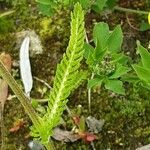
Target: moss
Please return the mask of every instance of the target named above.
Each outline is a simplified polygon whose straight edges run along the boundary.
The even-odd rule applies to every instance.
[[[6,18],[0,18],[0,34],[4,34],[8,32],[12,31],[14,25],[12,19],[8,18],[10,19]]]

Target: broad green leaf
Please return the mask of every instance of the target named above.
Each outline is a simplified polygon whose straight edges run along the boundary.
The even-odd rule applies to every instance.
[[[119,1],[117,0],[107,0],[107,4],[106,2],[108,8],[109,7],[110,9],[114,9],[112,8],[117,5],[115,4]]]
[[[146,88],[146,89],[150,90],[150,83],[145,83],[144,81],[142,84],[142,87]]]
[[[113,53],[112,56],[112,62],[123,64],[125,65],[128,61],[129,59],[130,58],[122,53]]]
[[[140,29],[138,30],[142,31],[146,31],[150,29],[150,27],[149,23],[145,22],[141,22],[143,23],[140,23]]]
[[[101,47],[99,46],[100,42],[98,38],[97,41],[97,45],[94,51],[94,59],[98,62],[100,62],[105,54],[107,49],[106,48],[102,50],[98,47]]]
[[[138,47],[138,51],[140,54],[142,63],[144,67],[145,68],[150,69],[150,54],[146,48],[145,49],[142,45],[141,46],[139,42],[137,42]]]
[[[119,94],[123,94],[124,95],[125,94],[125,90],[124,90],[122,81],[116,80],[107,80],[105,83],[105,88]]]
[[[109,37],[108,42],[108,50],[111,52],[119,51],[121,48],[122,43],[123,39],[123,35],[122,30],[120,25],[118,25],[112,32]]]
[[[90,0],[79,0],[79,2],[81,5],[83,9],[88,9],[86,8],[90,7],[90,2],[91,4]]]
[[[103,78],[95,78],[88,81],[88,88],[91,88],[95,86],[101,86],[102,82],[103,82]]]
[[[127,74],[121,77],[121,79],[122,81],[131,83],[135,84],[140,81],[140,80],[137,75],[131,74]]]
[[[94,26],[93,35],[94,41],[97,48],[98,49],[100,50],[98,51],[103,51],[107,46],[107,42],[109,35],[109,28],[108,24],[104,23],[105,22],[101,22],[99,23]]]
[[[100,13],[103,9],[107,1],[108,0],[96,0],[95,4],[92,6],[92,9],[98,13]],[[85,1],[86,1],[87,0],[85,0]]]
[[[123,65],[118,63],[116,66],[116,69],[114,73],[109,77],[110,79],[117,78],[118,78],[130,71],[131,70],[127,67],[123,66]]]
[[[85,52],[84,50],[84,56],[87,60],[94,52],[94,49],[90,44],[86,43],[84,45]]]
[[[86,59],[86,63],[90,65],[92,65],[94,62],[94,55],[93,57],[94,53],[94,48],[89,44],[85,43],[84,46],[85,51],[84,52],[84,56]]]
[[[49,16],[53,15],[54,11],[55,11],[56,3],[54,1],[46,0],[36,0],[36,1],[38,4],[39,9],[43,15],[45,15]]]
[[[150,82],[150,69],[147,69],[141,66],[134,64],[136,65],[132,65],[132,66],[136,72],[139,78],[144,81],[146,82]]]

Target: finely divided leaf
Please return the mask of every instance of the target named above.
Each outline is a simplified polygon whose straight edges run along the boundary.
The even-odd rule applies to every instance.
[[[48,142],[49,138],[52,134],[52,130],[59,122],[62,114],[66,106],[67,98],[72,90],[74,89],[76,82],[75,78],[78,78],[79,72],[80,63],[83,57],[84,51],[83,47],[84,45],[85,32],[84,27],[84,13],[80,4],[78,2],[75,6],[73,13],[71,15],[71,35],[68,47],[67,46],[66,54],[63,55],[63,58],[59,65],[58,63],[54,81],[53,88],[50,93],[49,99],[47,112],[43,118],[43,127],[41,128],[42,132],[40,132],[41,139],[43,143]],[[38,133],[34,130],[35,135],[38,135],[35,133]]]

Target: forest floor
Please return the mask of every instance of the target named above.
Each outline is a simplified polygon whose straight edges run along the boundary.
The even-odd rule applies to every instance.
[[[139,89],[134,90],[133,88],[127,85],[126,88],[126,95],[122,96],[114,94],[102,88],[98,88],[91,91],[91,112],[89,112],[88,105],[87,83],[85,81],[78,89],[73,92],[69,98],[68,106],[71,112],[76,112],[79,105],[82,105],[82,112],[80,118],[82,115],[85,119],[90,116],[94,117],[99,120],[104,120],[104,124],[100,133],[96,134],[96,139],[93,143],[96,150],[104,150],[108,149],[115,150],[134,150],[139,147],[150,143],[150,110],[149,91],[143,91]],[[3,21],[3,25],[0,21],[0,53],[5,52],[10,54],[13,60],[12,74],[15,78],[17,82],[21,85],[18,62],[19,60],[19,52],[20,42],[23,38],[23,31],[28,30],[34,30],[39,37],[40,37],[43,48],[43,53],[31,57],[32,74],[39,79],[43,80],[47,83],[52,86],[56,68],[57,65],[60,61],[64,52],[65,52],[68,42],[70,33],[70,12],[64,9],[59,10],[54,16],[50,18],[35,14],[36,12],[33,8],[32,4],[27,4],[18,6],[16,12]],[[108,13],[97,14],[91,11],[85,15],[86,25],[86,30],[89,41],[92,37],[92,32],[95,22],[103,21],[108,23],[112,30],[117,24],[121,24],[124,36],[124,41],[122,47],[125,53],[129,54],[133,60],[136,58],[136,40],[140,40],[144,46],[148,46],[150,38],[150,30],[142,31],[139,30],[141,21],[145,19],[141,16],[134,14],[128,14],[119,11],[115,11],[112,13]],[[9,88],[9,100],[6,101],[4,112],[5,140],[6,146],[8,150],[28,150],[28,144],[32,139],[29,134],[30,132],[31,121],[25,113],[23,108],[17,98],[13,98],[13,92]],[[75,150],[78,149],[92,149],[91,144],[83,140],[79,140],[75,142],[71,142],[65,143],[54,140],[55,146],[59,149]],[[34,84],[33,89],[31,92],[31,98],[43,99],[48,97],[49,90],[44,84],[34,78]],[[146,10],[150,9],[150,3],[142,0],[137,0],[133,1],[127,0],[120,0],[117,5],[127,8]],[[67,112],[64,112],[63,118],[65,122],[62,128],[64,128],[68,131],[72,129],[73,124]],[[7,6],[3,4],[0,8],[5,10]],[[11,129],[17,128],[15,132]],[[45,103],[41,105],[45,106]]]

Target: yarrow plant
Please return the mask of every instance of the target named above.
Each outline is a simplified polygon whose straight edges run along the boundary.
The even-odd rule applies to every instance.
[[[56,74],[55,76],[53,88],[50,93],[49,96],[47,111],[43,117],[41,117],[37,115],[29,102],[28,98],[26,97],[13,78],[5,67],[2,61],[0,59],[0,73],[2,76],[8,83],[20,101],[33,123],[33,127],[31,128],[32,134],[32,136],[41,141],[41,142],[46,148],[50,150],[54,149],[50,139],[53,133],[53,128],[57,126],[60,120],[62,114],[66,107],[67,99],[67,98],[70,94],[71,91],[78,86],[78,76],[80,73],[82,78],[82,71],[80,71],[80,63],[83,57],[84,49],[83,47],[84,45],[85,30],[84,29],[84,13],[80,4],[78,3],[74,6],[74,10],[71,14],[71,34],[69,44],[61,62],[57,66]]]

